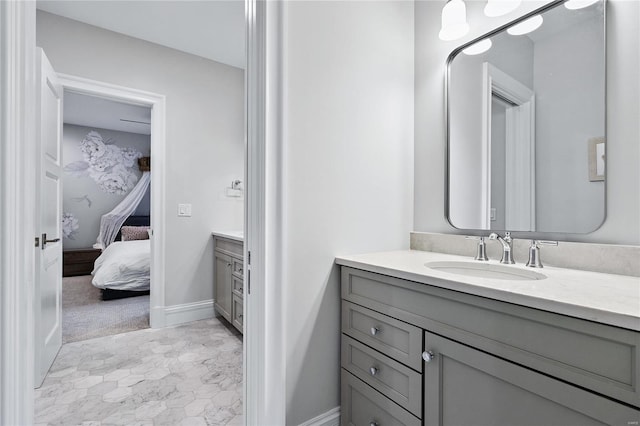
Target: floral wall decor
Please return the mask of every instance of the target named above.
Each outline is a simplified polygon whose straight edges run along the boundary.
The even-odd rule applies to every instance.
[[[127,196],[139,181],[142,174],[138,167],[138,158],[150,155],[150,135],[81,126],[65,123],[63,129],[63,150],[62,155],[65,172],[63,178],[63,212],[72,216],[65,216],[69,232],[63,240],[63,249],[88,248],[95,244],[99,229],[102,215],[109,212]],[[149,196],[140,206],[140,214],[149,214]]]
[[[68,239],[74,240],[77,232],[79,228],[79,221],[72,213],[64,212],[62,219],[62,228],[63,238]]]
[[[126,147],[118,147],[110,138],[105,142],[98,131],[91,131],[85,136],[80,145],[84,160],[71,163],[65,166],[64,170],[76,177],[90,176],[96,183],[102,191],[113,194],[125,194],[134,187],[138,179],[135,173],[137,166],[137,159],[143,157],[142,153],[134,149]]]

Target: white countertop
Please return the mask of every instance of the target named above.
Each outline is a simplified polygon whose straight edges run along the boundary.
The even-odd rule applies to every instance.
[[[475,262],[473,258],[425,251],[406,250],[347,256],[339,256],[335,259],[337,264],[365,270],[466,293],[539,309],[597,322],[640,331],[640,278],[636,277],[583,271],[551,267],[539,269],[529,268],[523,265],[503,265],[508,267],[535,271],[546,275],[547,279],[537,280],[509,280],[480,278],[449,273],[435,270],[424,265],[428,262],[439,261],[464,261]],[[487,263],[499,264],[499,261],[492,260]]]
[[[244,235],[243,231],[213,231],[212,234],[213,236],[217,236],[237,241],[244,242]]]

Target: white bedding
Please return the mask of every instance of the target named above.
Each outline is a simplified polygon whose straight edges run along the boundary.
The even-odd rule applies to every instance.
[[[109,245],[96,260],[94,266],[92,284],[96,287],[103,289],[107,289],[138,291],[150,290],[150,240],[121,241],[115,242]]]

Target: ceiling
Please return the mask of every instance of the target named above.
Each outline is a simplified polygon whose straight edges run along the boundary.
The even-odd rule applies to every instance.
[[[133,0],[114,1],[110,0],[38,0],[36,8],[58,15],[116,32],[189,53],[239,68],[245,68],[245,23],[244,0]]]
[[[141,123],[150,123],[151,119],[151,108],[127,104],[115,101],[92,96],[65,91],[64,96],[63,115],[65,124],[71,124],[90,127],[150,135],[150,125]]]

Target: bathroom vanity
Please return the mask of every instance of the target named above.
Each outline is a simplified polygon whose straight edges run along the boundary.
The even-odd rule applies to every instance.
[[[238,331],[243,332],[243,294],[244,280],[243,267],[244,242],[242,232],[213,232],[214,248],[214,306],[217,313],[233,325]]]
[[[341,425],[546,425],[637,424],[640,419],[640,299],[638,278],[547,267],[530,276],[529,269],[521,265],[503,266],[515,272],[514,279],[477,277],[425,266],[472,263],[473,259],[440,253],[413,251],[399,251],[337,258],[341,268],[342,321],[341,372]],[[504,267],[491,260],[488,265]]]

